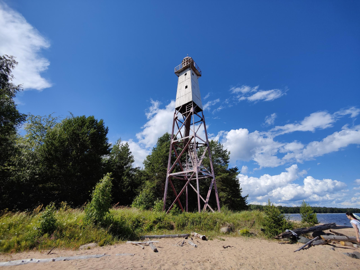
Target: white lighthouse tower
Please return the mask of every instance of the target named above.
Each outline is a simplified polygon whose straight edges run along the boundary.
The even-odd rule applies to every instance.
[[[188,211],[188,187],[192,188],[197,195],[197,201],[198,211],[209,209],[215,211],[209,204],[210,196],[213,189],[215,190],[215,195],[218,212],[220,210],[220,206],[216,183],[215,175],[212,162],[210,147],[208,139],[198,80],[202,75],[201,70],[192,58],[188,56],[182,60],[181,64],[174,68],[175,73],[178,77],[178,83],[170,146],[166,180],[164,194],[164,204],[163,209],[169,212],[176,202],[182,210],[182,211]],[[210,186],[205,197],[200,194],[199,181],[210,179]],[[168,190],[169,184],[176,198],[167,206]],[[184,184],[180,191],[176,191],[173,181],[182,181]],[[185,202],[186,206],[185,210],[181,202],[181,196],[185,191]],[[205,157],[208,157],[209,163],[208,167],[202,164]],[[192,183],[196,182],[196,188]],[[205,132],[198,132],[203,130]]]

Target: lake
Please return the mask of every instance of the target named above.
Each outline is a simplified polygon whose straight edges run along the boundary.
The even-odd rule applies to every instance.
[[[320,224],[321,223],[335,223],[338,225],[344,225],[351,226],[349,219],[347,218],[345,213],[317,213],[317,218]],[[301,221],[301,217],[300,214],[285,214],[286,217],[289,217],[290,220],[299,221]],[[358,213],[354,213],[359,216],[360,216],[360,214]]]

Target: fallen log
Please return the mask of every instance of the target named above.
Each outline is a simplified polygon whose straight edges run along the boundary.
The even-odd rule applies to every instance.
[[[309,241],[304,245],[298,249],[293,252],[296,252],[302,250],[304,248],[309,245],[313,242],[317,240],[318,239],[320,238],[318,236],[313,239]]]
[[[128,241],[125,243],[129,244],[138,245],[143,245],[141,244],[148,245],[150,244],[148,243],[156,243],[160,241],[154,241],[140,242]]]
[[[188,237],[191,235],[189,234],[173,234],[171,235],[148,235],[140,236],[141,239],[150,238],[148,239],[155,238],[179,238]]]
[[[203,240],[207,240],[206,236],[205,235],[201,235],[195,232],[192,232],[191,235],[195,237],[197,237]]]
[[[325,224],[311,227],[307,228],[301,228],[290,231],[286,231],[274,237],[276,239],[289,238],[294,235],[293,234],[292,232],[296,233],[299,236],[306,233],[324,230],[330,229],[336,227],[336,223],[328,223],[330,224]]]
[[[346,235],[332,230],[330,230],[330,232],[336,235],[341,236],[346,236]]]
[[[355,243],[358,243],[356,237],[341,236],[335,235],[323,235],[320,237],[324,240],[339,241],[337,242],[343,241],[347,241]]]
[[[149,245],[154,252],[158,252],[157,248],[154,246],[152,242],[150,242]]]
[[[321,245],[329,244],[328,243],[328,242],[324,240],[320,239],[321,240],[317,240],[311,243],[312,246]]]

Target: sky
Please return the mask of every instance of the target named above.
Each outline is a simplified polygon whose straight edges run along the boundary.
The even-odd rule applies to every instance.
[[[343,207],[360,207],[360,9],[360,1],[306,1],[142,1],[90,1],[0,0],[0,54],[13,55],[19,63],[14,71],[14,83],[21,84],[24,89],[16,98],[19,112],[37,115],[54,115],[64,119],[71,114],[90,116],[103,120],[109,128],[108,139],[113,145],[118,139],[128,143],[135,159],[135,166],[140,166],[155,145],[158,138],[171,130],[178,81],[173,69],[188,55],[196,61],[203,73],[199,83],[209,137],[220,141],[230,153],[230,167],[237,166],[241,172],[238,177],[243,195],[249,195],[248,203],[263,204],[269,200],[277,205],[299,206],[303,200],[314,206]]]

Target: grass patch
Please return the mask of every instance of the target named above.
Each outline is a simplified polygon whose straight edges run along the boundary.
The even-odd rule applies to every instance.
[[[64,207],[59,210],[54,210],[53,214],[56,222],[51,219],[51,223],[56,225],[49,230],[43,230],[44,216],[47,213],[48,209],[41,212],[39,208],[31,212],[4,213],[0,218],[0,252],[16,252],[30,250],[39,250],[50,249],[54,247],[61,248],[69,248],[76,249],[81,245],[92,242],[97,242],[100,246],[116,243],[122,241],[139,239],[140,235],[148,234],[166,234],[189,233],[193,231],[203,234],[212,239],[221,235],[219,231],[222,226],[227,225],[233,227],[233,232],[229,234],[233,236],[239,235],[238,231],[245,228],[249,229],[252,233],[259,234],[264,215],[261,211],[250,211],[234,212],[228,211],[212,213],[205,212],[199,213],[166,214],[162,212],[140,210],[133,208],[110,209],[111,219],[107,220],[106,226],[94,225],[84,222],[85,218],[85,213],[81,210]]]

